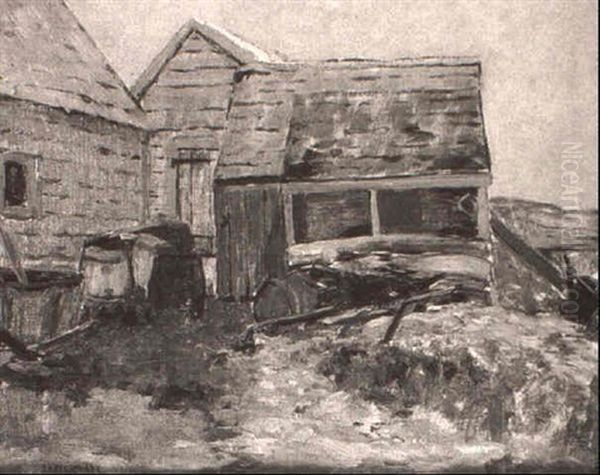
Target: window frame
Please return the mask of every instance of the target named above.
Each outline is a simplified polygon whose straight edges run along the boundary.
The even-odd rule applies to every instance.
[[[15,151],[11,151],[0,154],[0,213],[6,218],[26,219],[39,216],[41,206],[38,182],[39,174],[39,161],[40,157],[37,155]],[[5,166],[7,162],[12,162],[19,163],[25,170],[26,194],[26,200],[24,204],[9,206],[5,204],[6,179],[5,172]]]
[[[474,217],[476,219],[477,235],[470,239],[483,240],[489,240],[491,232],[489,218],[488,189],[492,180],[490,174],[470,174],[466,175],[452,175],[401,177],[371,179],[341,180],[337,182],[290,182],[276,185],[281,189],[283,197],[283,210],[288,253],[297,247],[303,253],[312,253],[312,246],[326,243],[347,241],[349,245],[356,240],[407,238],[412,239],[417,239],[421,236],[442,242],[453,238],[445,236],[437,236],[431,233],[382,234],[378,206],[378,191],[385,190],[401,190],[439,188],[476,188],[477,207]],[[295,240],[292,196],[296,193],[304,193],[351,190],[350,189],[370,190],[371,194],[371,205],[372,235],[358,238],[345,238],[328,241],[315,241],[308,243],[299,243]]]
[[[292,232],[294,236],[294,242],[300,244],[308,244],[316,242],[341,240],[344,239],[351,239],[357,237],[364,237],[373,236],[374,228],[373,230],[372,203],[372,194],[370,190],[366,189],[349,189],[347,190],[327,190],[312,192],[296,192],[290,194],[291,217],[292,221],[291,225],[293,228]],[[300,204],[300,200],[304,200],[305,207],[314,195],[343,195],[347,193],[360,193],[366,195],[367,199],[365,210],[366,213],[364,225],[369,226],[369,232],[352,236],[321,237],[320,239],[310,239],[308,240],[299,238],[298,234],[296,217],[298,216],[297,210]],[[308,206],[305,213],[308,214]]]

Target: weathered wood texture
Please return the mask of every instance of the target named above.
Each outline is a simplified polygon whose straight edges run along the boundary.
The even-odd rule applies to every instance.
[[[100,116],[115,121],[140,126],[143,118],[142,112],[128,93],[125,86],[107,62],[104,56],[64,2],[60,1],[16,1],[2,2],[0,55],[2,67],[0,85],[0,94],[61,108],[83,112],[92,116]]]
[[[370,211],[370,195],[369,191],[352,190],[354,191],[307,194],[297,194],[293,195],[292,217],[293,215],[295,242],[300,243],[337,238],[363,236],[372,234]]]
[[[215,198],[218,231],[217,256],[218,294],[224,297],[230,296],[239,299],[249,297],[265,279],[282,276],[286,270],[285,256],[286,246],[286,234],[284,220],[282,191],[278,189],[230,190],[217,187]]]
[[[281,278],[274,278],[264,282],[257,290],[253,296],[252,308],[254,317],[258,321],[292,315],[296,315],[312,311],[318,307],[318,296],[319,290],[315,284],[306,276],[299,272],[292,272]]]
[[[32,268],[64,268],[73,269],[76,265],[81,245],[85,237],[101,231],[137,224],[143,216],[144,193],[142,176],[145,132],[136,128],[76,113],[69,114],[61,110],[0,96],[0,153],[18,151],[38,156],[38,188],[40,205],[39,216],[33,219],[4,218],[5,229],[10,235],[25,267]],[[1,256],[0,266],[4,267],[8,265]]]
[[[214,243],[215,233],[213,201],[213,176],[225,127],[227,110],[233,86],[233,75],[239,63],[223,49],[196,31],[191,31],[187,37],[181,39],[181,44],[143,93],[141,103],[148,116],[148,125],[152,132],[150,147],[150,215],[164,214],[181,218],[190,225],[198,246],[198,250],[207,255],[215,255]],[[184,163],[174,166],[172,161],[184,156],[190,149],[208,163]]]
[[[0,290],[0,297],[3,306],[1,327],[7,330],[12,334],[27,343],[38,342],[58,335],[78,324],[79,310],[81,302],[81,293],[79,287],[66,286],[64,287],[48,287],[44,289],[24,290],[7,287]]]
[[[565,286],[565,275],[554,264],[551,260],[547,258],[508,228],[496,214],[492,212],[491,219],[491,227],[496,236],[512,249],[519,257],[522,260],[557,289],[562,291]]]
[[[480,68],[478,63],[449,64],[375,63],[341,62],[306,65],[272,66],[258,70],[247,69],[245,77],[236,85],[217,175],[222,180],[244,177],[284,177],[291,180],[355,178],[426,174],[435,174],[443,171],[460,172],[489,171],[489,154],[484,133],[479,87]]]
[[[476,188],[448,189],[432,188],[401,191],[389,190],[381,190],[377,192],[378,208],[382,234],[429,232],[445,235],[457,235],[465,237],[473,237],[477,235],[477,224],[458,209],[457,205],[460,199],[468,193],[477,200],[477,192]]]
[[[279,185],[271,184],[263,186],[217,186],[222,198],[215,200],[218,217],[218,253],[219,295],[232,295],[237,298],[248,297],[264,279],[278,275],[259,270],[254,261],[264,255],[265,238],[255,238],[256,233],[269,234],[256,222],[275,217],[265,218],[262,213],[279,213],[282,222],[281,243],[269,250],[274,263],[283,262],[292,267],[319,264],[327,265],[359,256],[372,255],[376,256],[405,255],[410,257],[396,260],[396,271],[414,273],[435,261],[436,268],[427,275],[469,275],[475,265],[478,273],[477,277],[485,288],[493,281],[491,265],[491,245],[488,238],[479,236],[477,223],[457,208],[458,200],[467,194],[478,197],[477,188],[425,189],[413,190],[407,193],[417,198],[411,201],[403,195],[408,191],[376,190],[376,195],[380,200],[378,208],[383,232],[374,235],[372,227],[372,193],[368,190],[351,190],[322,193],[302,193],[290,194],[285,183]],[[280,201],[276,208],[261,208],[261,204],[246,201],[250,196],[256,201],[261,196],[277,196]],[[251,225],[258,226],[254,231],[250,230]]]
[[[178,51],[182,50],[187,53],[197,53],[199,48],[192,43],[182,48],[182,46],[191,35],[198,35],[207,40],[212,44],[218,45],[227,52],[228,56],[241,64],[246,64],[256,62],[276,62],[281,60],[278,56],[260,49],[231,33],[217,28],[205,22],[199,22],[191,18],[187,23],[183,25],[142,73],[132,87],[132,92],[137,99],[143,97],[147,90],[154,82],[165,66],[175,55]],[[183,67],[174,69],[174,72],[186,73],[191,72],[190,68]],[[217,57],[214,66],[207,62],[207,66],[216,69],[221,68]],[[198,78],[199,82],[204,82],[202,78]]]
[[[456,289],[452,294],[454,300],[473,300],[485,303],[490,303],[491,265],[489,255],[480,257],[470,252],[469,246],[464,246],[463,251],[454,253],[446,251],[410,254],[376,251],[352,252],[348,250],[341,250],[325,259],[313,261],[301,266],[291,266],[292,269],[302,272],[317,290],[317,307],[332,305],[349,308],[365,305],[382,305],[400,299],[405,299],[429,290]]]
[[[213,187],[212,177],[216,162],[199,161],[197,162],[182,162],[176,164],[176,208],[178,218],[189,224],[191,232],[194,237],[196,249],[204,255],[214,255],[215,251],[214,247],[215,235]]]

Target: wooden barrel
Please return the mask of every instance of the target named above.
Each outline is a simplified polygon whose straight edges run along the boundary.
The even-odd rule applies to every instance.
[[[284,317],[309,312],[316,309],[318,305],[318,290],[315,284],[311,281],[309,277],[298,271],[294,271],[281,278],[274,278],[263,282],[255,292],[252,306],[254,317],[259,322],[271,319]]]

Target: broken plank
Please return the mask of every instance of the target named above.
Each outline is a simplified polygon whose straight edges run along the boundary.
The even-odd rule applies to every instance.
[[[337,307],[333,306],[321,308],[313,311],[298,315],[272,319],[249,325],[243,333],[240,338],[242,341],[247,339],[252,334],[256,331],[263,330],[267,328],[276,327],[299,323],[304,323],[317,320],[323,318],[336,310]]]
[[[324,318],[323,323],[327,325],[342,325],[358,323],[364,323],[377,318],[391,314],[391,309],[382,309],[364,308],[357,311],[346,312],[340,315]]]
[[[322,318],[334,311],[338,307],[334,306],[329,306],[302,314],[289,317],[285,317],[267,320],[257,324],[253,324],[254,329],[257,330],[274,326],[282,326],[297,323],[304,323]]]
[[[565,284],[565,280],[562,274],[550,260],[543,256],[540,252],[528,245],[525,241],[510,230],[495,213],[491,213],[491,226],[495,234],[515,252],[517,256],[535,270],[558,290],[563,291]]]
[[[449,296],[459,289],[454,287],[436,291],[432,291],[412,296],[402,300],[396,310],[395,315],[384,336],[380,343],[388,343],[394,336],[403,317],[414,312],[419,304],[436,298]]]
[[[59,343],[70,337],[81,333],[86,331],[90,329],[99,322],[95,320],[90,320],[77,326],[57,336],[39,343],[31,345],[28,348],[29,350],[34,351],[49,347],[54,344]]]

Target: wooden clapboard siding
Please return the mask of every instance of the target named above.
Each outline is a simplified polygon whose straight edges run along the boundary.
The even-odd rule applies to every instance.
[[[17,151],[38,156],[38,184],[40,208],[37,218],[24,220],[8,217],[4,219],[5,226],[26,266],[32,268],[62,267],[72,269],[76,266],[83,238],[95,233],[136,224],[144,218],[145,184],[143,178],[146,132],[136,128],[77,113],[71,113],[26,101],[0,97],[0,122],[4,124],[0,133],[0,152]]]
[[[176,215],[189,224],[201,251],[211,253],[215,236],[213,186],[213,176],[226,124],[226,116],[232,91],[234,73],[239,64],[228,52],[196,31],[191,31],[183,38],[179,47],[158,73],[151,84],[145,86],[141,103],[147,114],[152,136],[150,143],[150,214]],[[210,161],[207,165],[189,163],[174,165],[173,160],[179,158],[181,148],[201,151]]]
[[[223,297],[230,296],[238,299],[249,297],[264,279],[281,276],[285,273],[286,233],[285,229],[282,194],[280,189],[233,190],[217,187],[216,192],[217,227],[218,231],[217,254],[218,294]]]

